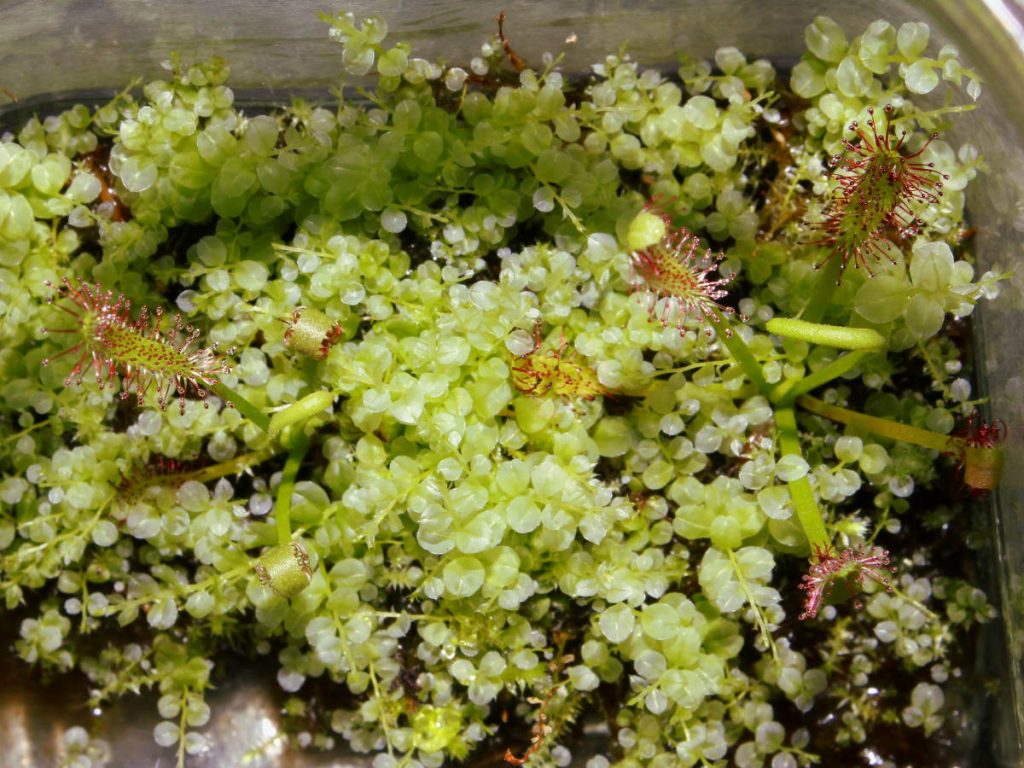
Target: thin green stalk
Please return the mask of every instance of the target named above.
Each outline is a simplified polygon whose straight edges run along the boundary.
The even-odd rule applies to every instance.
[[[787,382],[776,387],[772,395],[772,401],[779,404],[792,405],[795,399],[840,377],[857,367],[865,359],[875,353],[870,350],[861,350],[848,353],[832,361],[817,371],[798,380]]]
[[[218,397],[234,406],[243,415],[265,432],[269,431],[270,418],[262,411],[241,395],[221,382],[209,386],[210,391]]]
[[[872,416],[830,404],[805,394],[796,398],[796,404],[808,411],[840,423],[848,425],[877,436],[912,444],[942,452],[950,452],[955,439],[947,435],[926,430],[884,418]]]
[[[830,543],[824,519],[816,501],[809,480],[806,475],[798,479],[787,483],[798,519],[813,552],[826,549]],[[776,409],[775,416],[782,455],[794,455],[802,458],[794,410],[791,406]]]
[[[840,268],[843,261],[836,256],[832,256],[825,264],[820,273],[818,282],[812,295],[801,316],[805,320],[816,323],[821,321],[831,301],[839,280]]]
[[[0,438],[0,445],[17,440],[26,435],[36,430],[49,425],[50,419],[43,420],[45,421],[38,422],[16,433]]]
[[[761,607],[752,593],[743,575],[743,569],[738,561],[734,550],[727,546],[724,551],[728,556],[729,560],[748,605],[753,613],[756,625],[766,646],[770,649],[773,659],[778,660],[778,650]]]
[[[180,704],[179,702],[180,712],[178,730],[177,768],[185,768],[186,762],[186,740],[188,720],[188,699],[189,687],[185,686],[181,688]]]
[[[732,331],[725,316],[718,314],[716,319],[711,320],[716,329],[718,337],[722,342],[753,384],[766,396],[770,396],[772,389],[764,377],[763,371],[755,356],[740,336]]]
[[[291,523],[290,519],[291,501],[298,471],[309,447],[310,442],[307,436],[300,430],[296,430],[292,435],[288,448],[288,453],[282,473],[282,478],[277,488],[274,511],[279,546],[287,544],[291,541]]]

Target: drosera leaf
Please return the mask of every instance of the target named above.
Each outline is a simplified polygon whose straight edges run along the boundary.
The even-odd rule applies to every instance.
[[[49,333],[71,334],[80,337],[73,345],[42,362],[44,366],[66,354],[79,354],[78,358],[65,380],[65,386],[82,382],[87,368],[94,368],[98,387],[102,390],[120,376],[122,385],[121,399],[125,399],[134,393],[140,407],[151,386],[156,391],[159,407],[166,407],[169,397],[176,394],[184,415],[186,396],[191,392],[205,401],[208,389],[220,382],[220,376],[231,371],[227,361],[218,355],[215,347],[192,349],[201,332],[176,315],[170,331],[162,329],[163,309],[157,307],[152,318],[145,306],[133,320],[131,301],[122,295],[115,298],[113,291],[106,291],[99,285],[79,280],[77,286],[65,277],[55,299],[69,298],[72,306],[56,305],[76,322],[73,328],[44,329]]]
[[[848,266],[863,267],[871,275],[870,261],[883,259],[896,263],[883,244],[892,237],[905,241],[919,233],[923,224],[914,211],[916,205],[938,203],[946,175],[918,159],[939,135],[934,132],[919,149],[908,154],[903,148],[909,134],[903,132],[897,135],[893,127],[894,106],[886,105],[883,109],[884,126],[876,120],[874,108],[868,107],[867,131],[862,130],[855,120],[849,127],[855,138],[843,140],[844,154],[833,157],[833,177],[837,185],[825,211],[825,220],[811,226],[822,234],[812,244],[828,248],[823,264],[833,259],[840,259],[839,281]]]

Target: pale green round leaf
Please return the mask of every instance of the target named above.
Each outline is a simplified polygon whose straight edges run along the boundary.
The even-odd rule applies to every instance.
[[[857,313],[870,322],[880,324],[891,322],[902,314],[907,304],[909,287],[906,282],[888,275],[879,275],[872,279],[865,281],[856,294],[854,301],[854,306]]]
[[[919,94],[926,94],[932,91],[939,83],[939,76],[936,70],[927,61],[916,61],[908,67],[905,73],[904,78],[907,87],[911,92]]]
[[[670,639],[680,628],[680,616],[678,611],[670,605],[658,603],[644,607],[641,616],[641,625],[645,635],[655,640],[661,641]]]
[[[932,337],[941,329],[945,316],[942,304],[933,298],[923,295],[917,295],[910,301],[905,312],[905,318],[908,329],[920,340]]]
[[[484,567],[477,558],[469,556],[455,558],[443,568],[442,578],[447,592],[455,597],[468,597],[476,593],[483,584],[486,574]]]
[[[820,59],[827,62],[839,62],[848,47],[845,35],[842,29],[837,23],[827,16],[819,16],[805,29],[805,40],[808,50]]]
[[[930,31],[928,25],[922,22],[907,22],[900,26],[897,36],[897,45],[901,54],[909,59],[913,59],[921,55],[925,50],[928,44]]]
[[[631,634],[635,624],[635,619],[632,609],[624,604],[616,604],[602,612],[599,619],[599,626],[603,635],[610,643],[623,643]]]

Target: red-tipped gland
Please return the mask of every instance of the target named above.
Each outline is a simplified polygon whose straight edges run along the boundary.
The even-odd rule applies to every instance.
[[[669,215],[659,211],[656,203],[651,203],[640,212],[631,224],[628,241],[633,278],[632,290],[641,296],[652,320],[656,320],[666,327],[671,324],[682,330],[687,320],[719,322],[723,313],[728,314],[734,311],[717,303],[728,294],[724,287],[732,278],[713,277],[724,257],[701,247],[699,239],[684,227],[674,226]]]
[[[137,319],[132,319],[131,302],[122,295],[115,299],[113,291],[104,291],[101,286],[80,281],[76,287],[65,277],[55,299],[70,299],[71,305],[54,304],[75,320],[75,327],[63,329],[43,329],[47,333],[63,333],[79,335],[79,340],[71,346],[41,363],[45,366],[63,355],[78,353],[79,357],[65,380],[65,385],[81,384],[89,367],[94,369],[98,387],[102,390],[121,376],[122,400],[135,393],[139,406],[143,403],[146,392],[152,387],[156,390],[159,408],[165,408],[170,397],[177,395],[180,402],[180,411],[184,413],[186,396],[191,392],[205,401],[207,387],[219,383],[219,376],[231,370],[225,360],[217,355],[215,348],[193,348],[200,332],[175,315],[173,326],[168,333],[161,330],[163,310],[157,307],[151,319],[148,308],[141,309]]]
[[[805,592],[804,609],[799,618],[803,620],[815,617],[830,595],[836,581],[843,581],[851,595],[855,595],[868,577],[891,590],[888,573],[896,571],[889,564],[889,554],[879,547],[845,549],[837,551],[830,546],[822,548],[816,548],[807,574],[803,576],[799,588]]]
[[[882,258],[892,261],[883,246],[892,231],[897,239],[906,239],[917,234],[922,225],[914,210],[913,205],[937,203],[941,195],[943,183],[947,176],[934,169],[934,165],[914,162],[939,135],[933,133],[924,145],[913,154],[902,154],[902,147],[908,135],[904,132],[897,137],[892,126],[893,106],[887,105],[883,108],[885,125],[880,129],[874,118],[874,109],[868,109],[870,136],[854,122],[849,126],[857,139],[843,141],[845,153],[833,157],[833,177],[839,184],[825,211],[825,220],[814,227],[824,235],[811,244],[825,246],[831,251],[818,267],[834,258],[841,259],[839,278],[851,262],[855,268],[863,266],[870,276],[869,260]]]
[[[563,336],[557,350],[551,349],[541,352],[540,325],[535,328],[533,349],[517,359],[512,366],[514,384],[517,389],[531,396],[541,397],[551,393],[567,402],[577,399],[592,400],[599,396],[608,396],[612,394],[599,380],[595,370],[576,361],[575,349],[566,354],[567,341]]]

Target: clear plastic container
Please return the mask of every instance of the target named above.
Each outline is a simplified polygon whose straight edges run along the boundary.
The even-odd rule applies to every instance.
[[[817,14],[828,14],[854,35],[878,17],[896,24],[913,19],[929,23],[936,44],[953,43],[985,80],[985,93],[976,112],[958,122],[951,143],[970,139],[986,157],[990,169],[969,190],[979,269],[1010,268],[1019,260],[1024,221],[1024,8],[1012,0],[863,0],[859,2],[814,0],[647,0],[565,0],[555,3],[503,0],[510,35],[523,58],[535,61],[543,51],[566,51],[565,70],[579,71],[625,42],[644,65],[672,65],[678,50],[709,58],[720,45],[735,45],[750,55],[769,58],[781,69],[794,64],[803,48],[802,30]],[[52,112],[74,101],[107,97],[133,79],[154,77],[173,50],[190,60],[217,54],[226,57],[232,66],[231,84],[242,103],[268,104],[299,94],[327,97],[339,70],[338,51],[317,16],[326,4],[307,0],[174,0],[79,0],[75,2],[5,1],[0,8],[0,125],[15,125],[28,114]],[[969,713],[991,754],[984,767],[1022,765],[1021,734],[1024,730],[1024,471],[1024,334],[1024,270],[1018,270],[997,302],[986,304],[974,315],[979,366],[993,413],[1009,424],[1007,470],[992,510],[1004,637],[998,627],[982,640],[977,662],[1001,682],[1000,707]],[[354,0],[343,6],[357,14],[385,17],[395,38],[411,41],[420,55],[450,61],[467,61],[494,30],[498,5],[430,0]],[[40,687],[17,660],[0,663],[0,766],[53,766],[56,736],[69,722],[80,722],[86,714],[60,699],[58,689]],[[217,748],[189,764],[209,767],[241,764],[237,745],[274,737],[276,712],[267,691],[275,685],[272,672],[266,669],[235,674],[212,698]],[[152,706],[126,701],[110,712],[114,726],[103,735],[114,744],[118,765],[141,765],[169,757],[152,743]],[[351,759],[276,754],[274,750],[253,765],[355,765]]]

